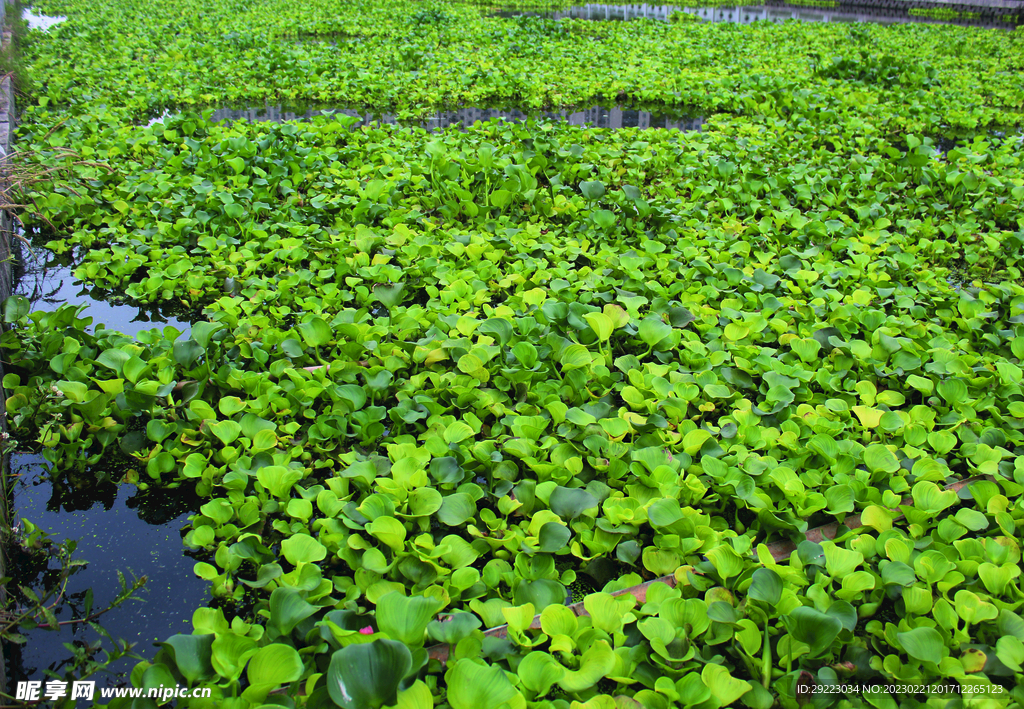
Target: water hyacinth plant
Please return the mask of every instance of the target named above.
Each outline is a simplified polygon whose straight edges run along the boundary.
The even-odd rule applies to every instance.
[[[1009,707],[1024,703],[1021,567],[1024,318],[1021,114],[1020,47],[1011,34],[967,28],[558,21],[483,17],[473,5],[406,3],[257,3],[121,0],[96,8],[71,0],[50,0],[40,8],[69,18],[28,47],[40,91],[24,112],[18,138],[39,162],[74,151],[81,159],[24,193],[25,223],[51,227],[50,249],[80,253],[76,276],[138,302],[174,302],[199,315],[186,332],[170,326],[129,337],[95,324],[80,306],[41,312],[17,295],[3,304],[6,407],[12,431],[59,469],[83,468],[109,455],[132,460],[128,480],[151,486],[192,485],[205,500],[183,539],[217,602],[195,610],[192,633],[168,637],[131,674],[135,687],[213,686],[213,698],[175,700],[188,707],[614,708],[745,707]],[[450,105],[497,101],[558,108],[604,99],[697,107],[709,116],[701,133],[497,121],[435,133],[327,114],[302,123],[213,123],[210,107],[241,100],[316,100],[416,116]]]

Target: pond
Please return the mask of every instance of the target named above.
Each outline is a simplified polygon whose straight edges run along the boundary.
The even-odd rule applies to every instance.
[[[94,590],[93,610],[105,608],[120,589],[117,572],[123,573],[130,584],[135,577],[147,576],[147,582],[132,600],[102,616],[99,620],[114,638],[137,644],[135,650],[140,656],[152,656],[152,643],[177,632],[190,632],[192,611],[207,602],[207,584],[192,573],[195,560],[182,553],[181,529],[201,502],[187,489],[146,492],[131,484],[96,480],[98,470],[89,470],[80,476],[50,480],[48,463],[38,454],[16,453],[11,455],[14,521],[26,518],[57,541],[75,539],[78,545],[73,557],[90,562],[72,572],[62,601],[53,609],[59,622],[82,617],[86,590]],[[44,680],[43,669],[60,670],[60,662],[69,655],[63,644],[95,641],[98,635],[80,625],[63,626],[60,631],[37,630],[27,633],[27,644],[5,648],[9,680]],[[11,576],[30,585],[44,573],[36,558],[17,552],[11,554]],[[123,658],[110,667],[114,673],[127,675],[138,660]],[[113,686],[124,678],[96,676],[99,686]],[[114,480],[122,473],[109,473]]]

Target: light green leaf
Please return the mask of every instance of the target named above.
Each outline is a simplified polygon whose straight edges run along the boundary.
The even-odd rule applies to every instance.
[[[701,672],[701,679],[711,692],[712,697],[716,699],[720,707],[726,707],[734,702],[751,690],[751,685],[743,680],[733,678],[726,668],[717,664],[707,663]]]
[[[906,632],[898,632],[896,636],[899,643],[909,656],[919,661],[932,663],[938,665],[942,659],[942,649],[946,646],[942,636],[935,628],[920,627]]]
[[[282,555],[293,565],[304,563],[321,561],[326,558],[327,550],[325,546],[307,534],[295,534],[282,541],[281,546]]]
[[[445,678],[448,689],[447,700],[453,709],[498,709],[517,698],[523,700],[501,668],[497,666],[488,666],[463,658],[449,665]]]
[[[533,651],[526,655],[519,664],[517,672],[524,686],[538,696],[542,696],[548,693],[554,684],[564,678],[566,669],[554,658],[546,652]]]
[[[397,592],[391,592],[377,600],[376,617],[379,629],[392,638],[400,641],[411,647],[419,647],[423,645],[428,624],[440,609],[440,603],[434,598],[420,595],[407,597]]]
[[[207,428],[225,445],[228,445],[237,439],[241,432],[241,427],[239,423],[231,420],[226,420],[207,424]]]
[[[252,685],[274,687],[299,680],[303,672],[303,664],[298,653],[292,646],[276,643],[261,648],[250,660],[247,671],[247,678]]]

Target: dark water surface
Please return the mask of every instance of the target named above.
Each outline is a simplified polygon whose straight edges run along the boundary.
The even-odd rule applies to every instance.
[[[26,296],[33,304],[32,310],[54,310],[62,304],[87,305],[82,315],[92,317],[94,322],[88,329],[93,332],[99,324],[134,337],[141,331],[170,325],[182,332],[185,340],[191,326],[188,314],[183,312],[184,308],[173,304],[158,304],[132,305],[114,294],[104,292],[76,279],[73,273],[78,260],[73,253],[58,255],[43,246],[47,238],[34,239],[32,246],[22,243],[15,244],[21,250],[16,267],[14,293]]]
[[[208,600],[207,583],[193,574],[195,560],[185,555],[180,532],[202,501],[187,489],[142,491],[133,485],[96,481],[96,470],[56,481],[49,480],[49,465],[40,455],[17,453],[11,455],[11,466],[15,523],[25,518],[57,540],[76,539],[78,546],[72,558],[87,560],[89,565],[76,569],[70,577],[64,601],[55,611],[58,621],[82,617],[86,589],[93,589],[95,611],[104,608],[121,590],[117,574],[120,570],[129,580],[145,575],[149,580],[137,595],[143,602],[131,600],[97,619],[113,637],[136,643],[135,653],[150,658],[155,651],[152,644],[178,632],[190,633],[192,612]],[[28,633],[26,645],[4,647],[10,680],[45,680],[43,669],[59,670],[59,663],[70,655],[62,643],[97,640],[97,633],[78,624],[57,631],[35,630]],[[14,552],[10,572],[16,583],[36,584],[41,570],[23,553]],[[125,658],[111,668],[116,673],[128,673],[138,660]],[[117,676],[96,676],[97,686],[116,686]],[[114,480],[124,473],[108,472]]]

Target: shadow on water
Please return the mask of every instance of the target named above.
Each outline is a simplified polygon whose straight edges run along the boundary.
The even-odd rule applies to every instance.
[[[87,305],[83,315],[93,318],[92,332],[101,324],[130,336],[144,330],[171,325],[186,334],[190,331],[191,323],[200,317],[177,303],[134,304],[113,292],[94,287],[77,279],[74,275],[75,268],[81,260],[76,252],[57,254],[44,246],[51,239],[41,234],[35,234],[27,245],[15,240],[15,244],[20,250],[15,268],[15,293],[26,297],[31,301],[33,310],[53,310],[62,304]]]
[[[639,19],[648,19],[667,22],[675,12],[689,13],[706,22],[721,23],[749,24],[757,21],[779,23],[791,20],[834,23],[848,23],[861,22],[883,24],[950,24],[991,28],[1013,29],[1020,21],[1020,14],[979,16],[950,9],[955,16],[937,18],[910,14],[910,8],[848,6],[820,7],[773,2],[769,4],[748,6],[688,7],[684,5],[649,5],[645,4],[619,5],[589,4],[572,7],[561,11],[543,12],[509,9],[489,14],[499,17],[533,16],[557,19],[567,18],[600,21],[625,21]]]
[[[197,511],[202,501],[188,488],[143,491],[131,484],[98,480],[100,471],[92,470],[51,480],[48,463],[38,454],[16,453],[11,456],[14,520],[27,519],[58,541],[72,538],[78,545],[73,557],[90,562],[71,573],[65,595],[54,611],[59,622],[83,616],[86,590],[93,589],[94,609],[103,609],[119,592],[118,570],[129,580],[144,575],[149,579],[137,596],[142,602],[131,600],[98,619],[112,637],[136,644],[135,653],[151,657],[154,643],[179,632],[190,633],[192,612],[207,601],[207,583],[193,574],[194,560],[184,553],[180,531],[187,523],[187,516]],[[99,638],[95,632],[79,624],[63,626],[59,631],[37,630],[26,632],[27,644],[4,648],[10,680],[43,680],[45,669],[59,671],[69,654],[63,643],[74,643],[80,647]],[[55,573],[35,556],[12,548],[10,574],[20,584],[32,585]],[[124,658],[110,667],[115,676],[97,677],[98,687],[122,684],[137,660]],[[102,476],[117,480],[124,472],[117,469]]]
[[[485,108],[465,108],[449,111],[439,111],[427,118],[412,122],[400,121],[394,115],[369,113],[343,108],[296,106],[267,106],[260,108],[222,108],[214,111],[210,120],[219,121],[279,122],[310,119],[318,115],[345,115],[359,118],[356,127],[363,125],[413,125],[432,131],[455,127],[471,126],[476,122],[497,119],[513,123],[522,123],[528,120],[544,119],[565,121],[572,125],[590,125],[603,128],[658,128],[689,131],[702,129],[703,118],[684,111],[650,111],[621,106],[608,108],[597,106],[579,110],[555,111],[525,111],[517,109]]]

